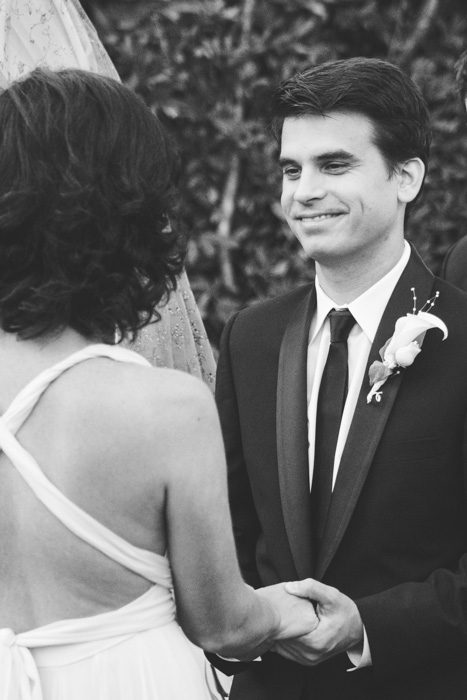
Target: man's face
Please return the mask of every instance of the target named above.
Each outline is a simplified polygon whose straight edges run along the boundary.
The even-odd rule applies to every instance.
[[[280,160],[283,176],[282,208],[289,226],[311,258],[322,264],[331,265],[336,261],[352,263],[376,259],[402,245],[405,204],[398,201],[399,178],[388,174],[387,166],[380,152],[373,142],[373,126],[369,119],[360,114],[343,114],[335,112],[325,116],[307,116],[285,119],[283,127]]]

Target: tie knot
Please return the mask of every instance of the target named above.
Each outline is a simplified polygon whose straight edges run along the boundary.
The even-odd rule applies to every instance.
[[[350,311],[347,309],[340,309],[338,310],[334,309],[329,312],[328,316],[330,320],[331,334],[331,343],[346,342],[352,328],[356,322]]]

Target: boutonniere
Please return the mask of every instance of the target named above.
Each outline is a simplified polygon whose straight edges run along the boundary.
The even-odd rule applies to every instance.
[[[389,338],[380,351],[381,361],[374,361],[369,369],[369,381],[371,389],[367,396],[367,403],[371,402],[374,396],[377,402],[381,401],[382,394],[381,387],[391,375],[398,374],[402,369],[411,365],[420,352],[426,332],[430,329],[437,328],[443,332],[443,340],[447,337],[448,333],[447,327],[441,319],[430,312],[440,292],[427,301],[420,311],[416,312],[416,302],[415,289],[411,288],[414,303],[412,312],[397,320],[393,336]]]

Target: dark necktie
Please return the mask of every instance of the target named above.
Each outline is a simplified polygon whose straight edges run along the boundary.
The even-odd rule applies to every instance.
[[[311,496],[313,540],[318,551],[321,543],[332,493],[332,482],[335,453],[340,425],[348,387],[348,356],[347,339],[355,321],[349,309],[336,310],[332,309],[329,314],[331,333],[329,352],[322,376],[318,397],[317,410],[314,466]]]

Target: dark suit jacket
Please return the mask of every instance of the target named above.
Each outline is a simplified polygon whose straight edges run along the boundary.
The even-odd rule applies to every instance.
[[[443,265],[441,277],[447,281],[465,291],[467,291],[467,235],[456,242],[447,252]]]
[[[230,500],[239,559],[245,579],[255,587],[312,576],[338,588],[357,602],[369,638],[373,667],[348,673],[349,659],[344,654],[313,668],[297,665],[272,652],[234,677],[232,700],[386,700],[465,700],[467,696],[467,328],[467,295],[433,276],[414,251],[387,306],[370,353],[369,364],[379,357],[379,350],[393,333],[396,320],[412,311],[412,286],[421,305],[439,289],[440,295],[433,312],[444,320],[450,333],[444,342],[440,330],[430,330],[413,365],[387,380],[380,403],[365,401],[370,388],[366,373],[340,466],[320,553],[312,553],[307,450],[306,383],[306,355],[309,327],[316,303],[312,284],[240,312],[230,320],[223,336],[218,371],[217,396],[228,460]]]

